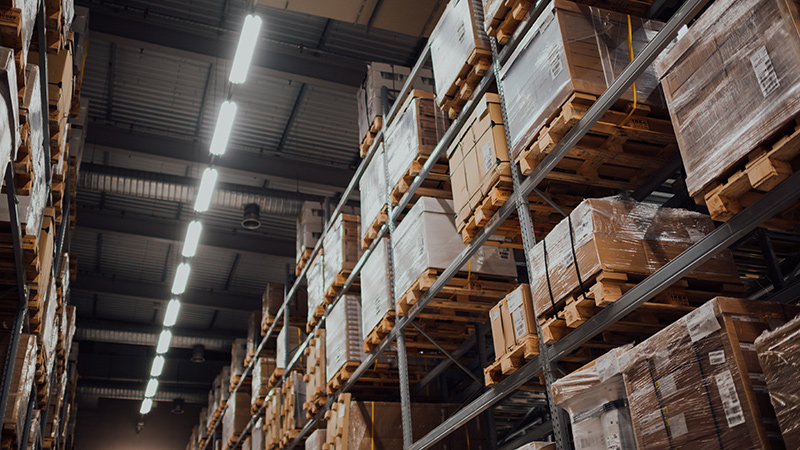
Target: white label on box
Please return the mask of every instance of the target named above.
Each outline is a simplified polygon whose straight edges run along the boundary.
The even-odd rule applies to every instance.
[[[491,319],[495,321],[500,319],[500,311],[498,310],[492,310],[491,313]]]
[[[555,47],[550,53],[547,58],[551,77],[554,81],[558,75],[563,71],[563,64],[562,66],[560,47]]]
[[[767,386],[763,385],[753,385],[752,388],[755,393],[768,394],[769,392]]]
[[[343,418],[344,417],[346,412],[346,408],[344,404],[340,402],[339,407],[340,405],[339,412],[339,418]]]
[[[714,351],[709,353],[709,356],[710,364],[713,365],[723,364],[725,361],[725,357],[724,350],[717,350],[719,351]]]
[[[780,85],[775,69],[767,51],[766,47],[762,45],[750,56],[750,60],[761,90],[762,94],[765,98],[777,89]]]
[[[743,322],[760,323],[764,321],[758,317],[750,315],[740,314],[731,314],[730,316],[732,320],[737,321]]]
[[[729,428],[745,423],[745,419],[736,389],[733,378],[729,370],[727,370],[715,376],[717,385],[722,401],[723,407]]]
[[[742,342],[741,344],[740,342],[740,348],[744,351],[750,351],[755,352],[756,350],[755,345],[752,343],[746,343]]]
[[[670,363],[669,353],[669,349],[665,348],[657,351],[653,356],[653,362],[656,370],[661,371],[666,366]]]
[[[668,423],[669,425],[671,438],[675,438],[679,437],[688,433],[688,428],[685,419],[684,413],[668,418]]]
[[[516,339],[519,339],[526,335],[526,331],[524,313],[521,307],[512,312],[511,313],[515,336]]]
[[[674,374],[670,374],[657,381],[657,385],[661,394],[663,398],[667,398],[676,393],[678,389],[674,378]]]
[[[686,325],[692,342],[696,342],[714,332],[720,329],[720,325],[714,313],[714,303],[706,303],[688,315],[685,320]]]
[[[661,431],[664,427],[664,423],[660,421],[655,424],[647,428],[642,430],[641,433],[642,437],[644,438]]]
[[[487,173],[492,170],[495,166],[495,159],[493,155],[491,138],[482,149],[484,165]]]
[[[762,373],[749,373],[749,378],[753,381],[762,383],[766,383],[765,375]]]

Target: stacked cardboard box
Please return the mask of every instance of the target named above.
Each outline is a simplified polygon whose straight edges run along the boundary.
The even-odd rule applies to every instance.
[[[251,389],[251,409],[254,410],[261,406],[269,391],[269,381],[271,376],[275,370],[275,357],[261,356],[256,359],[252,372]]]
[[[452,119],[459,111],[491,64],[491,46],[483,26],[483,8],[480,0],[451,0],[430,36],[431,56],[435,81],[437,102]]]
[[[308,287],[307,306],[307,329],[310,330],[318,321],[324,313],[325,290],[324,269],[324,255],[318,254],[310,263],[306,275]]]
[[[454,214],[452,201],[427,197],[421,197],[398,226],[393,239],[393,253],[395,273],[394,293],[396,299],[403,295],[421,275],[430,269],[444,270],[465,247],[453,223],[452,218]],[[516,276],[516,266],[509,249],[483,245],[469,263],[469,269],[466,264],[460,269],[475,274],[497,275],[512,277]]]
[[[244,363],[247,352],[248,340],[239,338],[232,343],[231,359],[230,380],[229,389],[232,391],[235,386],[240,382],[244,369]]]
[[[293,439],[309,420],[303,408],[306,398],[306,389],[303,377],[299,372],[294,371],[286,377],[284,382],[281,387],[281,396],[282,398],[280,415],[282,419],[282,438],[288,440]]]
[[[319,429],[310,433],[305,443],[305,450],[323,450],[326,439],[326,429]]]
[[[394,309],[394,302],[392,292],[390,259],[390,244],[388,238],[382,238],[381,242],[377,244],[371,255],[364,264],[361,273],[361,313],[362,335],[366,339],[379,324],[388,316],[390,320]]]
[[[365,250],[374,239],[381,226],[387,221],[388,188],[386,180],[386,156],[382,142],[366,168],[359,182],[361,235],[361,247]]]
[[[779,426],[787,448],[800,448],[800,401],[797,386],[797,376],[800,371],[800,315],[783,326],[774,330],[765,332],[754,341],[759,361],[764,373],[771,402],[776,414]]]
[[[259,418],[255,423],[252,430],[251,435],[251,450],[265,450],[265,439],[264,422],[263,418]]]
[[[35,336],[23,333],[20,338],[18,347],[12,367],[13,371],[6,409],[4,413],[4,426],[18,432],[17,439],[21,439],[26,417],[28,404],[34,384],[36,365],[37,342]],[[4,333],[2,341],[7,345],[10,338],[10,333]]]
[[[283,327],[277,337],[276,348],[276,368],[282,369],[286,368],[287,356],[290,360],[299,346],[305,339],[306,335],[299,327],[289,326],[288,329],[288,349],[287,346],[287,329]],[[302,365],[304,360],[302,358],[299,361]]]
[[[282,415],[282,398],[281,389],[275,388],[269,392],[266,400],[264,434],[265,448],[269,450],[278,448],[282,439],[283,435],[282,431],[283,423],[281,419]]]
[[[754,341],[764,331],[781,325],[800,311],[796,306],[719,297],[714,299],[635,347],[628,355],[623,373],[637,445],[641,448],[655,449],[668,448],[737,448],[746,449],[783,448],[775,413],[770,403],[763,371],[758,363]]]
[[[361,255],[360,228],[360,219],[358,215],[340,214],[335,220],[323,241],[324,256],[323,261],[324,269],[323,282],[326,304],[338,293],[338,288],[343,285],[346,278],[354,267]]]
[[[306,386],[306,401],[303,406],[309,417],[313,417],[317,412],[319,407],[325,404],[327,399],[326,352],[326,330],[321,329],[316,331],[314,336],[310,341],[309,345],[305,351],[306,361],[306,372],[303,379]]]
[[[329,315],[326,323],[330,324],[325,335],[326,343],[326,385],[349,363],[360,364],[363,359],[363,339],[361,329],[361,312],[360,297],[353,295],[347,295],[336,304]]]
[[[248,365],[255,355],[255,352],[261,340],[262,310],[257,310],[252,313],[248,322],[248,328],[246,349],[246,353],[244,361],[244,365]]]
[[[298,275],[307,262],[310,255],[318,240],[322,235],[324,224],[323,222],[324,218],[323,205],[318,202],[314,202],[306,201],[303,205],[296,222],[297,228],[297,238],[296,243],[297,247],[296,258],[296,274]]]
[[[744,179],[745,188],[725,195],[719,201],[728,205],[709,205],[710,211],[719,208],[735,213],[749,202],[740,203],[740,194],[750,189],[767,190],[792,172],[785,172],[797,150],[791,155],[766,154],[774,134],[788,123],[791,131],[795,129],[795,121],[800,111],[800,19],[796,2],[781,0],[724,0],[714,2],[677,42],[661,56],[656,65],[667,100],[686,173],[686,185],[690,194],[701,199],[716,179],[724,181],[738,169],[756,165],[766,168],[773,165],[779,177],[762,179],[755,171],[751,181]],[[755,156],[765,156],[757,162]]]
[[[562,0],[554,0],[547,6],[501,69],[500,77],[504,85],[510,141],[511,156],[516,159],[520,152],[530,144],[550,117],[576,92],[599,97],[630,62],[628,35],[628,16]],[[664,108],[662,96],[654,69],[648,68],[635,82],[637,106],[657,111]],[[660,23],[631,17],[633,53],[638,55],[661,27]],[[620,98],[621,103],[626,104],[633,101],[633,93],[629,89]]]
[[[275,326],[279,329],[282,325],[282,317],[277,317],[278,312],[284,301],[284,285],[279,283],[268,283],[262,296],[261,329],[261,334],[263,337],[276,319],[280,322]],[[308,303],[306,290],[302,287],[298,289],[292,302],[288,305],[290,321],[294,323],[305,321],[308,313]]]
[[[239,437],[251,418],[250,407],[250,394],[247,392],[237,392],[231,395],[229,400],[227,409],[225,411],[222,423],[222,442],[227,444],[236,441]]]
[[[3,2],[0,8],[0,28],[4,29],[0,37],[0,44],[14,51],[15,63],[17,69],[17,83],[20,90],[26,85],[34,81],[26,80],[24,71],[30,49],[30,45],[33,37],[37,14],[40,6],[40,2],[29,0],[11,0]]]
[[[490,311],[490,319],[495,355],[498,360],[505,354],[516,346],[530,343],[534,352],[538,354],[538,339],[536,339],[536,326],[531,295],[530,284],[521,284],[518,288],[511,292]]]

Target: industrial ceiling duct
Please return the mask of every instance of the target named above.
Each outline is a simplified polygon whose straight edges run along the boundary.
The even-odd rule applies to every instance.
[[[194,203],[199,183],[193,178],[85,163],[81,165],[79,188],[121,195],[185,203]],[[289,217],[296,217],[300,210],[304,200],[318,200],[318,197],[272,189],[226,183],[218,183],[211,201],[211,208],[239,210],[246,205],[254,204],[258,206],[258,212],[269,215]]]
[[[254,203],[244,205],[244,214],[243,219],[241,223],[244,229],[253,230],[257,229],[261,226],[260,217],[260,208],[258,204]]]

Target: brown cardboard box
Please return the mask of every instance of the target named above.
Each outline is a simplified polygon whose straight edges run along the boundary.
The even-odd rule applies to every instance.
[[[69,113],[73,92],[73,40],[72,33],[70,33],[68,45],[61,49],[55,54],[48,54],[47,61],[48,75],[48,98],[50,107],[58,110],[61,116],[65,116]],[[39,57],[38,52],[29,52],[28,61],[34,64],[39,64]]]
[[[502,306],[505,302],[504,298],[490,310],[490,321],[495,354],[496,358],[498,358],[504,354],[507,347],[505,339],[505,335],[501,310]]]
[[[227,443],[236,433],[241,433],[251,418],[250,409],[250,394],[247,392],[240,392],[238,391],[229,397],[228,402],[228,406],[223,417],[222,440]]]
[[[772,406],[774,407],[779,425],[787,448],[800,448],[800,391],[798,391],[798,374],[800,374],[800,315],[783,326],[773,331],[765,332],[755,340],[755,345],[760,365],[763,369]]]
[[[723,297],[717,297],[635,347],[628,355],[623,374],[638,446],[647,449],[698,448],[719,448],[742,449],[784,448],[776,425],[775,413],[768,401],[763,373],[757,362],[753,343],[760,333],[784,323],[800,309],[793,306]]]
[[[723,0],[714,2],[676,43],[656,61],[656,66],[668,104],[687,176],[686,182],[689,193],[694,196],[703,191],[712,181],[725,174],[781,127],[800,113],[800,21],[797,2],[793,0]]]
[[[280,283],[268,283],[262,296],[262,311],[261,336],[265,335],[268,329],[276,319],[278,311],[284,300],[284,285]],[[305,321],[308,314],[307,310],[308,306],[307,294],[304,288],[298,289],[294,299],[289,305],[289,314],[291,322],[300,321]],[[280,329],[282,322],[275,326]],[[282,317],[279,317],[278,320],[282,321]]]
[[[503,326],[503,331],[505,346],[505,351],[511,349],[515,344],[515,338],[513,325],[511,316],[509,310],[507,300],[503,299],[501,303],[501,314]]]
[[[516,344],[520,344],[524,340],[530,336],[535,336],[537,333],[535,319],[535,315],[532,302],[530,284],[521,284],[518,288],[508,294],[504,300],[509,311],[510,321],[509,327],[511,328]]]

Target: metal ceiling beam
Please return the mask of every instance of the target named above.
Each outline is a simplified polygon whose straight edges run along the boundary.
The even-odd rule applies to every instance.
[[[158,336],[164,327],[110,320],[89,319],[79,316],[77,320],[77,327],[74,340],[78,341],[99,342],[111,344],[120,344],[147,347],[152,347],[156,345]],[[171,327],[173,337],[170,345],[170,349],[192,349],[194,345],[203,345],[206,351],[230,353],[232,341],[243,336],[243,332],[236,333],[212,332],[205,329],[200,330],[183,327]]]
[[[77,213],[78,221],[78,229],[106,233],[130,235],[165,242],[182,242],[185,236],[187,223],[179,221],[140,216],[127,213],[121,214],[109,211],[90,210],[80,205]],[[295,253],[294,241],[270,238],[256,233],[236,232],[204,226],[201,238],[200,245],[220,248],[233,252],[275,256],[289,258],[294,258]]]
[[[214,33],[193,31],[178,22],[172,23],[167,20],[142,14],[84,0],[75,3],[90,8],[92,19],[90,23],[91,37],[140,48],[211,63],[221,60],[231,60],[236,49],[237,34],[226,32],[221,35]],[[366,70],[364,66],[349,58],[333,57],[294,44],[261,39],[256,48],[252,63],[254,69],[258,68],[266,75],[354,93],[362,81]]]
[[[78,368],[81,378],[85,380],[99,380],[119,382],[144,382],[149,379],[149,374],[153,359],[153,355],[136,355],[80,352],[78,360]],[[216,360],[207,360],[201,363],[196,363],[184,358],[177,358],[167,355],[162,374],[159,378],[160,382],[166,384],[207,387],[224,366],[231,366],[230,358],[224,361]]]
[[[104,382],[92,381],[79,381],[77,388],[77,394],[82,397],[90,397],[107,398],[140,401],[144,396],[144,386],[139,383]],[[154,398],[155,402],[172,401],[177,398],[182,398],[186,403],[195,404],[207,404],[208,400],[208,388],[203,389],[171,386],[160,386]]]
[[[81,273],[71,285],[71,289],[78,291],[119,296],[133,299],[167,303],[171,297],[170,284],[153,283],[115,278],[95,274]],[[256,295],[247,295],[189,288],[180,298],[183,304],[201,307],[226,310],[253,311],[261,307],[261,298]]]
[[[349,183],[354,171],[338,167],[315,164],[229,148],[224,157],[216,159],[215,166],[219,169],[249,176],[283,179],[294,184],[305,183],[310,187],[328,189],[332,187],[341,188]],[[188,164],[208,164],[207,148],[196,141],[191,140],[98,124],[94,124],[88,128],[86,144],[96,146],[95,150],[119,153],[135,153],[157,159]]]

